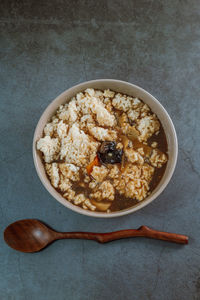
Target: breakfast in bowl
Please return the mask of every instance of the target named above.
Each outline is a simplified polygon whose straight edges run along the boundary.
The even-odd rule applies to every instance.
[[[53,187],[68,201],[74,205],[89,211],[109,213],[127,209],[146,199],[158,185],[162,178],[168,162],[168,145],[163,127],[157,116],[153,113],[148,105],[138,98],[108,89],[103,90],[92,88],[88,88],[78,93],[67,102],[59,106],[56,112],[45,126],[43,132],[43,136],[36,141],[36,147],[41,153],[46,173]]]

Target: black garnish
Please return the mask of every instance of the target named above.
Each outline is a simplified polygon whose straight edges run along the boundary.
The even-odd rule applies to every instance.
[[[123,152],[124,151],[120,149],[116,149],[116,142],[103,142],[98,152],[97,153],[99,159],[101,163],[106,164],[110,164],[121,163]]]

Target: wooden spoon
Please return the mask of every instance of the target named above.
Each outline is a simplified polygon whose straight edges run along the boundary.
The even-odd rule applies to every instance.
[[[124,238],[137,237],[145,237],[163,240],[183,244],[188,244],[188,236],[182,235],[172,233],[162,232],[148,228],[147,226],[141,226],[140,228],[136,229],[121,230],[119,231],[108,233],[77,232],[57,232],[50,228],[40,221],[35,219],[27,219],[14,222],[7,227],[4,232],[4,239],[9,246],[16,250],[24,252],[35,252],[39,251],[54,241],[60,239],[81,239],[94,240],[100,243],[105,243],[107,242]]]

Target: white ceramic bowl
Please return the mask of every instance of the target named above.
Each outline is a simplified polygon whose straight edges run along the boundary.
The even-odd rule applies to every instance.
[[[45,187],[53,197],[65,206],[76,212],[93,217],[101,217],[108,218],[122,216],[137,211],[157,198],[166,187],[172,176],[176,165],[178,150],[177,136],[172,121],[164,107],[153,96],[143,89],[130,83],[118,80],[106,79],[101,79],[99,80],[93,80],[79,84],[65,91],[61,94],[52,102],[51,102],[42,115],[35,130],[33,141],[33,153],[34,163],[39,177]],[[86,210],[74,205],[61,196],[52,186],[46,174],[41,156],[36,149],[36,142],[43,134],[44,127],[60,105],[71,99],[77,93],[84,90],[88,87],[98,89],[109,89],[142,99],[146,103],[149,105],[153,112],[157,115],[163,126],[166,135],[168,146],[168,152],[169,158],[166,169],[161,181],[153,192],[144,200],[138,203],[133,207],[121,211],[108,213],[94,212]]]

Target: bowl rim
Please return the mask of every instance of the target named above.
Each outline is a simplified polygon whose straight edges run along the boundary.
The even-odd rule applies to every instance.
[[[151,203],[154,200],[162,193],[168,184],[171,179],[175,169],[177,161],[178,153],[178,142],[176,133],[174,125],[168,113],[161,103],[152,95],[148,92],[142,88],[134,84],[125,81],[114,79],[97,79],[93,80],[82,82],[67,89],[56,97],[53,101],[51,101],[42,114],[36,126],[33,137],[32,152],[33,150],[33,159],[36,171],[42,183],[48,192],[58,201],[63,205],[68,208],[74,211],[83,215],[95,217],[100,218],[110,218],[123,216],[137,211]],[[36,143],[37,133],[40,127],[40,124],[43,118],[43,117],[52,105],[58,101],[58,99],[68,93],[72,90],[79,88],[81,89],[82,86],[88,85],[98,82],[113,82],[127,85],[138,90],[147,96],[151,98],[165,115],[171,128],[172,133],[172,137],[174,144],[174,154],[172,158],[171,168],[169,170],[168,175],[163,183],[156,192],[148,197],[150,198],[145,199],[134,206],[130,208],[124,210],[113,212],[108,213],[98,212],[86,210],[80,207],[73,204],[67,200],[53,188],[50,190],[47,182],[40,172],[40,168],[38,162],[38,156],[35,144]]]

